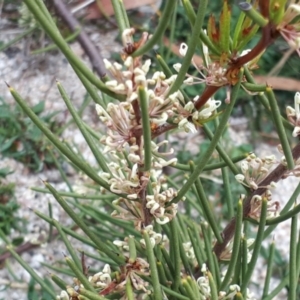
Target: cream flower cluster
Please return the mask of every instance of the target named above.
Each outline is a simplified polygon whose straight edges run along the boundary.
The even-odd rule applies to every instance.
[[[262,201],[263,199],[267,199],[267,219],[271,219],[279,216],[280,205],[279,201],[276,201],[272,199],[272,194],[270,190],[266,190],[266,192],[262,195],[256,195],[252,197],[250,204],[250,211],[248,216],[258,221],[260,220],[262,205]]]
[[[93,276],[89,276],[88,280],[95,288],[99,288],[102,290],[106,288],[112,283],[110,266],[106,263],[102,271],[95,274]],[[60,295],[56,296],[56,300],[68,300],[78,298],[80,289],[84,289],[84,287],[79,281],[77,278],[74,278],[74,281],[75,287],[67,286],[66,290],[61,291]]]
[[[221,66],[219,62],[211,62],[208,54],[208,50],[206,46],[203,48],[204,54],[205,65],[198,66],[192,59],[193,66],[195,67],[201,76],[200,78],[187,74],[187,78],[184,82],[185,84],[190,85],[200,83],[206,83],[207,85],[218,86],[223,86],[229,84],[226,74],[227,69]],[[180,46],[179,52],[181,56],[185,56],[188,49],[188,46],[183,42]],[[178,73],[182,65],[178,63],[173,66]]]
[[[136,291],[141,291],[145,294],[148,294],[149,292],[146,288],[149,284],[143,280],[139,275],[149,276],[149,265],[144,259],[140,258],[136,258],[136,261],[132,264],[128,263],[123,267],[126,269],[125,276],[121,277],[119,283],[116,283],[111,277],[111,267],[106,263],[102,271],[97,273],[92,276],[89,276],[88,280],[93,286],[103,292],[106,289],[111,289],[116,292],[124,293],[126,286],[127,281],[129,280]],[[68,286],[65,290],[61,291],[60,295],[56,296],[56,300],[64,300],[79,299],[78,296],[80,296],[80,290],[84,288],[82,284],[78,282],[78,279],[74,278],[75,287]],[[121,299],[127,299],[125,295]]]
[[[242,174],[237,174],[235,177],[238,182],[254,190],[256,190],[260,187],[259,183],[262,182],[265,177],[269,174],[270,170],[276,163],[276,159],[274,155],[267,156],[262,159],[258,157],[252,152],[245,160],[241,162],[240,166],[241,168]],[[272,182],[267,188],[271,188],[276,187],[276,183]]]
[[[208,270],[206,264],[203,264],[201,270],[204,275],[204,276],[199,277],[197,280],[198,287],[200,292],[200,300],[212,299],[211,298],[211,290],[208,277]],[[232,285],[230,285],[229,288],[228,292],[222,291],[219,292],[218,300],[231,300],[235,299],[235,297],[240,291],[240,286],[236,284]],[[256,300],[256,299],[252,293],[247,288],[247,300]]]

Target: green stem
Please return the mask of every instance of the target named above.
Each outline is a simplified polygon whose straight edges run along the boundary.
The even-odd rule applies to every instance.
[[[270,283],[271,278],[272,274],[272,267],[274,260],[275,248],[275,244],[274,240],[273,240],[270,246],[270,250],[268,260],[267,271],[265,279],[264,289],[263,290],[263,294],[262,298],[266,297],[268,295]]]
[[[288,169],[292,170],[294,167],[294,162],[291,149],[290,146],[281,118],[281,116],[279,108],[274,94],[272,89],[269,87],[267,87],[266,92],[268,98],[274,121],[277,131],[282,147],[285,157]]]
[[[225,163],[226,165],[231,171],[234,175],[236,175],[240,172],[235,164],[236,162],[231,159],[223,148],[218,144],[217,143],[216,149],[222,159]],[[214,135],[210,129],[209,128],[207,124],[203,124],[203,129],[205,133],[211,141],[213,139]],[[244,154],[240,156],[242,157],[243,155],[247,155],[249,154]],[[204,167],[203,171],[205,169]],[[244,157],[245,158],[248,156]],[[209,166],[208,164],[207,167]]]
[[[158,25],[154,33],[151,38],[147,41],[145,45],[135,51],[133,54],[134,57],[140,56],[152,50],[155,45],[155,44],[159,43],[159,41],[163,35],[171,19],[174,9],[176,5],[176,1],[172,0],[167,0],[167,1],[166,5],[162,14]]]
[[[162,296],[158,273],[156,265],[156,259],[154,255],[152,245],[148,234],[145,230],[143,233],[143,237],[145,241],[146,245],[146,249],[148,260],[150,266],[151,276],[152,286],[154,291],[153,294],[154,300],[161,300],[163,299]]]
[[[245,295],[247,287],[255,267],[262,244],[267,214],[267,207],[268,201],[265,197],[262,200],[261,212],[260,217],[260,222],[256,238],[251,260],[248,265],[247,271],[241,286],[241,291],[243,295]]]
[[[200,179],[198,177],[195,182],[196,189],[198,194],[198,198],[202,209],[206,219],[208,223],[211,227],[218,242],[222,243],[224,241],[223,240],[220,233],[219,228],[216,221],[213,213],[211,209],[203,187]],[[190,163],[192,172],[194,172],[195,168],[192,162]]]
[[[122,0],[112,0],[111,2],[113,6],[114,12],[115,17],[118,25],[119,30],[121,34],[123,33],[125,29],[129,29],[128,22],[129,24],[127,16]]]
[[[57,158],[53,152],[51,148],[50,147],[49,152],[51,157],[54,162],[56,168],[57,168],[59,172],[61,177],[68,187],[68,189],[71,191],[69,192],[73,192],[72,186],[69,181],[66,174],[63,169],[61,164],[59,162]],[[76,197],[75,200],[76,202]]]
[[[226,156],[226,161],[219,162],[215,163],[208,164],[204,167],[203,171],[209,171],[218,169],[223,168],[228,166],[228,162],[230,161],[231,165],[230,170],[236,172],[233,172],[235,175],[238,174],[238,170],[234,164],[243,160],[250,154],[248,153],[242,154],[238,156],[231,158],[228,156],[224,150],[222,150]],[[188,165],[177,163],[173,165],[170,165],[170,167],[174,167],[173,168],[185,171],[190,171],[190,166]],[[213,134],[210,130],[211,135],[210,139],[214,138],[213,137]],[[220,155],[222,158],[223,160],[223,156]],[[216,146],[217,152],[218,150]]]
[[[232,252],[229,265],[225,276],[222,282],[220,289],[221,291],[225,290],[231,279],[232,274],[235,268],[239,255],[240,245],[241,239],[241,235],[243,216],[243,207],[242,200],[240,199],[237,205],[236,225],[235,229],[235,233],[234,237],[233,244]]]
[[[13,248],[13,247],[11,244],[7,243],[8,241],[5,235],[1,229],[0,230],[0,236],[7,244],[6,248],[11,254],[18,262],[31,276],[41,287],[55,299],[56,295],[53,290],[49,287],[43,279],[43,278],[38,275],[25,261],[21,258]]]
[[[49,244],[52,240],[53,236],[53,226],[50,222],[49,227],[49,231],[48,238],[47,240]],[[52,220],[53,217],[53,214],[52,205],[48,200],[48,206],[49,216]]]
[[[193,235],[193,230],[192,232],[191,228],[188,228],[188,232],[190,240],[192,244],[192,246],[194,250],[195,255],[198,265],[198,266],[202,266],[202,265],[205,261],[202,256],[199,248],[202,246],[198,244]]]
[[[35,50],[30,52],[30,54],[34,55],[50,51],[58,48],[56,44],[52,44],[46,47]],[[74,32],[65,38],[65,41],[68,42],[68,43],[73,41],[79,34],[81,30],[81,28],[77,28]]]
[[[200,39],[208,48],[213,54],[218,56],[221,54],[219,50],[213,44],[205,33],[203,29],[201,29],[200,34]],[[194,24],[196,19],[196,15],[190,1],[188,0],[183,0],[182,3],[188,18],[191,25],[192,27]],[[203,59],[204,61],[204,56]]]
[[[205,252],[207,256],[207,261],[208,265],[207,266],[209,270],[213,275],[214,279],[216,275],[215,272],[214,262],[212,250],[212,246],[209,238],[209,234],[210,228],[206,222],[201,222],[201,226],[202,234],[204,238],[205,248]]]
[[[33,31],[37,29],[36,25],[35,27],[30,28],[19,35],[15,38],[9,42],[0,46],[0,52],[4,52],[3,51],[11,46],[20,40],[27,35],[28,35],[33,32]]]
[[[79,291],[80,297],[79,295],[78,300],[103,300],[107,299],[107,298],[100,296],[98,293],[92,292],[86,289],[81,288]],[[85,296],[87,296],[83,298],[81,295]]]
[[[129,263],[133,264],[136,260],[137,256],[136,246],[135,245],[135,240],[134,236],[132,236],[130,235],[128,239],[129,253]]]
[[[158,272],[161,285],[166,286],[168,285],[168,281],[166,275],[164,267],[164,265],[161,261],[157,260],[157,268]]]
[[[266,92],[267,85],[265,84],[255,84],[247,82],[244,82],[242,85],[245,89],[251,92]]]
[[[62,226],[62,230],[69,236],[71,236],[84,244],[86,244],[94,248],[96,248],[95,244],[89,239],[82,236],[75,232],[73,228],[69,228],[64,226]],[[51,219],[47,216],[38,211],[34,211],[35,214],[40,218],[44,220],[50,224],[54,225],[53,219]]]
[[[104,156],[96,145],[94,141],[91,137],[83,123],[82,118],[79,116],[71,102],[71,101],[62,85],[58,82],[57,81],[57,86],[62,97],[68,109],[68,110],[71,114],[78,128],[81,132],[84,138],[92,152],[96,160],[103,171],[109,174],[111,174],[111,172],[106,163]]]
[[[151,167],[151,132],[149,115],[148,106],[148,97],[144,87],[140,86],[138,89],[138,94],[141,111],[142,127],[143,131],[144,149],[144,166],[143,170],[146,171],[150,171]]]
[[[125,262],[125,258],[121,255],[119,255],[111,251],[103,242],[104,241],[99,240],[95,233],[93,233],[78,215],[75,211],[73,211],[69,205],[66,202],[50,184],[46,182],[44,182],[45,186],[49,189],[57,201],[65,211],[73,220],[83,231],[95,244],[98,248],[99,251],[103,252],[109,257],[117,263],[122,264]]]
[[[99,95],[97,90],[93,84],[80,72],[77,67],[73,65],[73,68],[76,74],[84,86],[86,90],[89,94],[95,103],[99,104],[100,105],[104,108],[106,108],[106,105],[104,105],[104,101],[103,100]],[[101,95],[104,96],[104,94]]]
[[[195,294],[195,293],[187,280],[188,279],[183,279],[182,282],[183,287],[184,287],[187,294],[190,300],[197,300],[197,298]]]
[[[134,300],[134,296],[132,286],[131,281],[129,277],[127,277],[126,280],[126,295],[128,300]]]
[[[60,289],[65,290],[66,290],[66,288],[68,284],[64,281],[58,276],[55,274],[50,274],[50,276],[53,281]]]
[[[68,197],[73,198],[85,199],[90,200],[107,200],[111,201],[116,199],[116,197],[115,195],[111,195],[91,194],[92,195],[86,194],[79,194],[72,192],[60,192],[62,191],[58,192],[60,196]],[[33,187],[32,186],[31,190],[36,191],[41,193],[50,194],[49,190],[43,188]]]
[[[110,190],[109,184],[105,180],[101,179],[95,171],[83,160],[82,160],[64,144],[54,135],[31,109],[15,90],[11,87],[9,87],[11,94],[27,115],[35,124],[45,135],[57,148],[60,152],[64,155],[76,166],[80,169],[87,175],[101,186],[109,190]]]
[[[225,200],[227,205],[228,215],[228,219],[230,219],[233,217],[234,213],[233,204],[233,200],[231,192],[231,185],[229,177],[229,173],[227,167],[223,168],[222,169],[222,176],[225,193]]]
[[[208,0],[202,0],[199,4],[197,13],[196,20],[193,27],[191,37],[188,44],[188,49],[185,56],[184,57],[182,65],[175,81],[168,92],[169,95],[173,93],[179,89],[186,76],[186,74],[188,70],[197,45],[197,39],[200,33],[201,29],[202,28],[207,6]]]
[[[267,25],[269,21],[262,16],[250,3],[244,2],[240,2],[239,4],[239,8],[252,20],[253,20],[255,24],[257,24],[261,27],[263,27]]]
[[[191,299],[174,291],[164,286],[162,286],[162,290],[168,295],[175,297],[171,299],[186,300],[190,300]],[[171,298],[171,297],[169,298],[170,300]]]
[[[86,289],[92,292],[96,293],[96,291],[90,282],[87,278],[82,272],[75,262],[69,257],[65,257],[65,260],[68,265],[72,271],[73,271],[77,278],[84,287]]]
[[[174,217],[170,223],[171,234],[170,237],[170,248],[171,256],[173,260],[174,271],[173,276],[174,279],[172,285],[172,290],[177,291],[180,284],[181,277],[180,276],[180,269],[181,265],[180,258],[180,250],[179,239],[179,235],[176,224],[176,220]]]
[[[74,248],[71,244],[67,237],[66,236],[59,223],[54,219],[53,218],[53,223],[54,225],[57,229],[62,239],[72,258],[78,269],[82,268],[81,267],[81,262],[78,257],[77,253],[76,253]]]
[[[291,220],[291,226],[290,241],[289,270],[289,287],[288,300],[293,300],[297,298],[296,293],[297,295],[297,285],[299,278],[298,279],[297,268],[297,262],[299,259],[299,257],[297,257],[297,227],[298,215],[294,215]],[[298,243],[300,242],[299,240]]]
[[[267,220],[266,223],[267,226],[272,225],[276,225],[291,218],[296,215],[300,212],[300,205],[296,205],[294,208],[286,213],[282,214],[278,217],[271,219]],[[259,223],[255,220],[251,219],[246,219],[252,223],[256,224]]]
[[[265,95],[263,93],[259,93],[257,96],[264,107],[266,111],[267,114],[272,118],[273,118],[273,116],[270,110],[269,104],[267,99]],[[256,85],[254,79],[251,74],[247,68],[248,67],[244,67],[245,69],[245,76],[248,82],[252,84]],[[285,119],[282,116],[281,119],[285,128],[292,131],[294,129],[292,125]]]
[[[211,291],[211,299],[218,299],[218,294],[217,287],[211,272],[208,271],[207,274],[209,281],[209,283]]]

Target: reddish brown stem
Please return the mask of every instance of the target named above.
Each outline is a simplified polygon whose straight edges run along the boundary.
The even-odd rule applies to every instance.
[[[264,18],[265,17],[267,20],[269,17],[269,0],[259,0],[259,5],[260,11]]]
[[[262,29],[262,36],[260,40],[256,46],[248,53],[245,55],[238,58],[233,61],[232,60],[232,65],[231,67],[228,71],[231,69],[238,69],[240,68],[247,63],[254,59],[264,51],[269,45],[273,43],[275,39],[279,36],[279,32],[276,29],[273,24],[269,23],[264,27]]]
[[[206,86],[205,90],[204,91],[200,96],[198,100],[196,101],[194,105],[195,105],[195,109],[199,110],[209,99],[210,98],[215,94],[218,89],[222,87],[223,86]]]

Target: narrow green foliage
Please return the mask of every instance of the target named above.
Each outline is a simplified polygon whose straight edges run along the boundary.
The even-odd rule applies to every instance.
[[[133,55],[135,57],[142,55],[151,50],[152,50],[153,46],[160,40],[166,29],[171,20],[172,15],[176,4],[175,1],[171,0],[167,0],[167,3],[162,15],[161,16],[159,23],[154,33],[150,39],[146,42],[146,44],[134,52]]]
[[[297,262],[299,259],[299,257],[297,257],[297,231],[298,217],[299,216],[295,215],[291,218],[291,230],[290,239],[289,268],[289,292],[288,299],[290,300],[298,298],[296,297],[297,293],[298,279],[299,273],[297,269]],[[298,243],[300,242],[298,239]]]
[[[267,87],[266,92],[267,98],[268,96],[269,103],[272,113],[279,138],[281,143],[282,149],[284,154],[288,169],[292,170],[294,167],[294,162],[290,146],[281,118],[280,112],[273,90],[269,87]]]
[[[56,296],[54,292],[36,272],[21,258],[13,248],[12,245],[7,245],[6,249],[10,252],[10,253],[18,262],[31,276],[38,284],[40,284],[42,288],[54,298],[56,297]],[[0,233],[2,240],[4,236],[4,235],[0,228]]]
[[[204,0],[199,3],[198,10],[195,23],[192,30],[192,34],[188,44],[188,49],[183,61],[182,65],[174,83],[168,93],[169,95],[178,90],[180,87],[185,77],[196,48],[197,42],[197,37],[199,36],[203,23],[207,4],[208,0]]]
[[[221,244],[223,240],[220,234],[219,229],[219,228],[213,214],[212,210],[210,206],[200,179],[199,177],[195,182],[196,189],[198,194],[198,198],[199,202],[204,214],[204,216],[208,223],[211,227],[214,233],[217,240],[218,240]],[[194,166],[191,162],[191,169],[193,173],[194,171]]]
[[[134,300],[134,296],[132,288],[131,281],[129,278],[127,278],[126,283],[126,295],[128,300]]]
[[[155,300],[159,300],[162,299],[161,289],[159,281],[159,278],[157,270],[156,261],[150,239],[148,234],[145,230],[143,233],[143,237],[145,240],[146,246],[146,250],[149,263],[151,272],[152,285],[153,289],[153,296]]]
[[[241,286],[241,291],[244,295],[246,291],[246,289],[252,275],[256,262],[258,258],[259,252],[262,244],[265,225],[267,214],[267,207],[268,201],[265,196],[262,200],[262,205],[261,210],[260,221],[258,230],[251,259],[248,265],[247,272],[246,271],[245,277]]]
[[[65,290],[68,284],[64,281],[58,276],[55,274],[51,274],[50,276],[53,281],[60,289]]]
[[[125,262],[125,258],[120,255],[117,255],[113,252],[101,241],[98,238],[91,230],[83,221],[72,209],[66,202],[49,183],[45,182],[44,183],[45,185],[50,191],[58,202],[73,220],[84,232],[91,240],[95,243],[99,250],[103,252],[113,260],[118,263],[122,263],[121,264]]]
[[[270,0],[270,5],[269,3],[270,11],[270,19],[275,25],[279,24],[283,17],[285,12],[285,8],[286,6],[287,0]]]
[[[147,94],[145,90],[141,85],[138,89],[139,100],[141,109],[142,121],[143,136],[144,144],[144,171],[150,171],[151,165],[151,149],[152,151],[151,142],[151,131],[149,118],[148,103],[148,98]]]
[[[71,101],[63,87],[60,82],[57,82],[57,86],[64,101],[67,106],[69,111],[72,115],[73,119],[77,125],[81,132],[94,155],[99,165],[102,169],[105,172],[110,173],[110,170],[107,165],[105,159],[103,155],[96,144],[94,142],[87,130],[82,120],[76,111]]]
[[[265,281],[263,292],[263,298],[267,296],[269,292],[269,289],[272,272],[273,268],[272,270],[274,260],[275,246],[275,241],[273,240],[269,248],[269,254],[268,261],[267,272],[266,276]]]
[[[94,292],[89,291],[88,289],[80,288],[79,293],[81,295],[86,296],[86,299],[93,300],[102,300],[107,299],[103,297]],[[79,299],[83,299],[80,295],[79,298]]]
[[[172,258],[172,263],[174,267],[174,271],[173,276],[174,280],[172,284],[172,289],[176,291],[177,291],[180,283],[180,274],[181,268],[180,253],[179,238],[179,234],[176,222],[178,220],[174,219],[170,222],[171,235],[170,236],[170,254]]]
[[[117,21],[120,32],[122,33],[125,31],[123,30],[129,29],[129,23],[125,9],[123,3],[123,1],[117,0],[113,0],[111,1],[113,6],[115,17]]]
[[[230,281],[230,279],[235,268],[236,264],[238,260],[240,248],[241,238],[242,225],[243,213],[243,207],[242,202],[240,199],[237,205],[236,223],[234,239],[233,244],[230,261],[229,264],[226,274],[223,280],[221,285],[220,290],[224,290],[228,285]]]
[[[63,154],[73,163],[83,171],[94,180],[102,186],[109,189],[109,185],[102,179],[98,176],[94,169],[91,168],[86,162],[82,160],[64,144],[49,130],[46,126],[35,114],[29,107],[26,103],[20,96],[13,88],[9,87],[11,93],[14,98],[28,116],[35,124],[45,135],[59,150]]]
[[[268,24],[268,20],[266,20],[251,4],[244,2],[242,2],[238,4],[240,8],[253,22],[261,27],[263,27],[267,25]]]
[[[69,257],[65,257],[65,260],[68,265],[70,268],[74,273],[80,282],[84,287],[86,289],[92,292],[96,293],[95,289],[94,288],[87,278],[86,278],[85,274],[83,274],[82,270],[80,270],[74,261]]]
[[[75,251],[75,250],[66,236],[59,223],[55,220],[53,220],[54,225],[57,229],[61,237],[64,242],[64,243],[68,250],[78,270],[79,269],[81,268],[81,263],[78,257],[78,255]]]

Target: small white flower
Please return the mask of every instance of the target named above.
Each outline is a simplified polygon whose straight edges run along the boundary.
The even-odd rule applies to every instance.
[[[221,101],[212,99],[210,98],[206,103],[203,108],[199,113],[199,118],[202,119],[206,119],[210,117],[216,110],[221,104]]]
[[[235,177],[235,178],[239,183],[243,183],[245,178],[245,176],[241,174],[237,174]]]
[[[180,44],[179,52],[181,56],[185,56],[187,52],[188,48],[187,44],[183,43]]]
[[[185,130],[185,132],[197,133],[197,129],[196,129],[195,125],[190,122],[185,118],[181,120],[178,124],[178,128],[180,128],[181,130],[181,128]]]
[[[69,300],[69,296],[67,292],[68,291],[61,291],[60,295],[55,298],[58,300]]]
[[[182,65],[183,64],[177,63],[173,65],[173,68],[178,72],[179,72]]]

